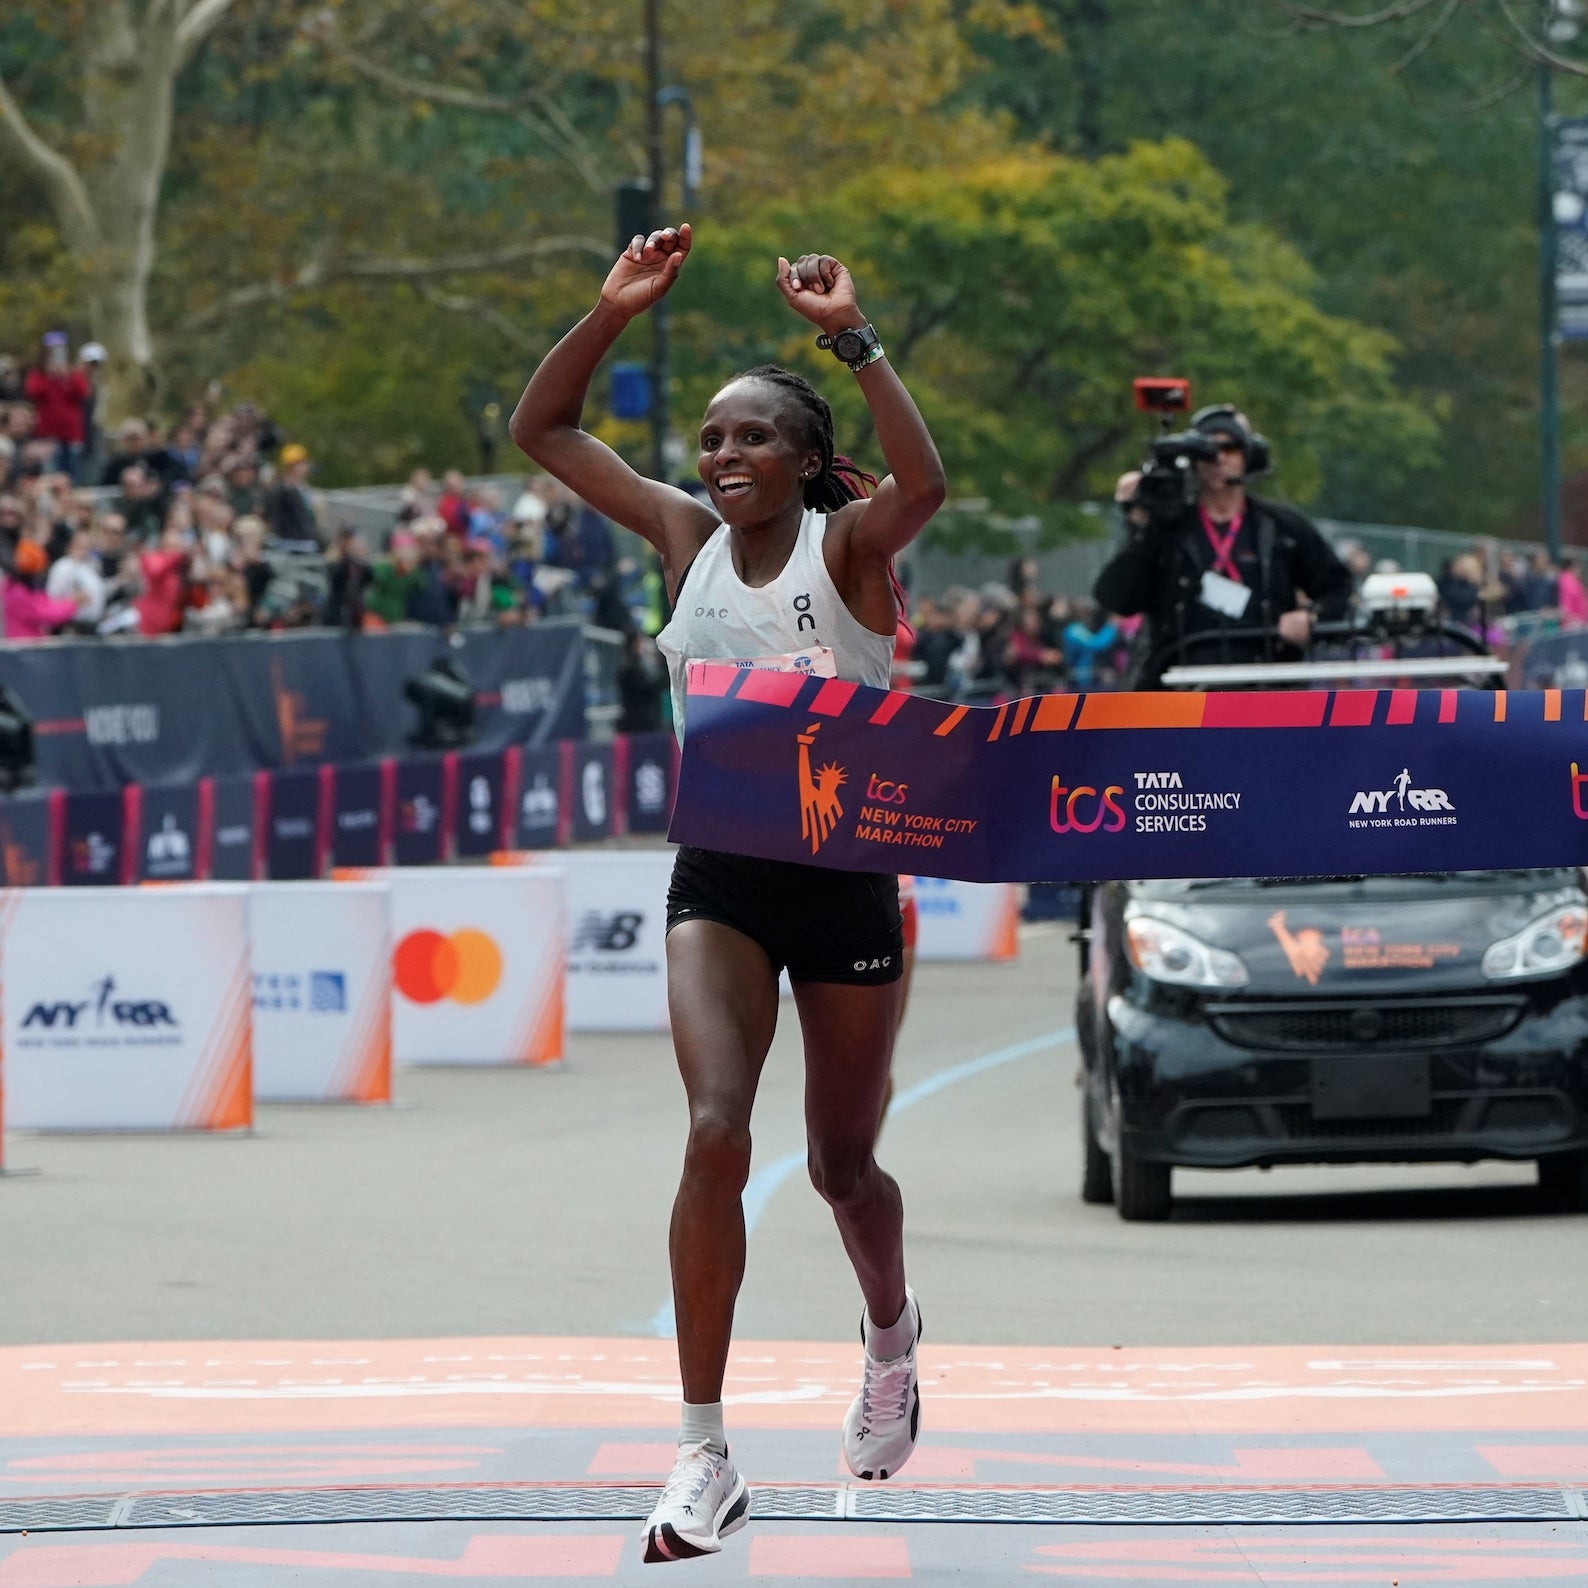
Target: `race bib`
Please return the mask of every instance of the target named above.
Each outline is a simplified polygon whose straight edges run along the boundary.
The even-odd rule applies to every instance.
[[[817,646],[788,654],[729,660],[715,664],[733,666],[746,670],[765,670],[796,673],[823,678],[837,678],[835,655],[831,647]]]
[[[1210,570],[1202,573],[1199,597],[1204,605],[1223,616],[1232,619],[1240,619],[1246,612],[1252,593],[1249,587]]]

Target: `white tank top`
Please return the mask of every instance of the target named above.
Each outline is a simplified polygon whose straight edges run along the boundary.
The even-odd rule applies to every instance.
[[[823,552],[827,515],[806,509],[786,566],[776,578],[760,588],[744,584],[733,566],[729,526],[721,525],[697,554],[687,573],[671,620],[656,638],[669,666],[675,730],[683,740],[687,662],[694,660],[760,660],[765,666],[772,659],[824,648],[832,652],[831,676],[883,689],[890,687],[895,635],[873,633],[848,610],[826,567]]]

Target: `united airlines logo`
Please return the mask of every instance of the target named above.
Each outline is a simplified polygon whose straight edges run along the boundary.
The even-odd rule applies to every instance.
[[[809,840],[813,856],[831,835],[844,813],[837,791],[847,780],[844,770],[835,764],[823,765],[812,774],[811,749],[821,725],[817,722],[798,735],[798,767],[801,814],[801,837]]]

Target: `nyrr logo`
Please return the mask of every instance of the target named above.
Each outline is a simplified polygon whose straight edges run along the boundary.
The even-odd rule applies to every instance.
[[[634,948],[645,919],[643,912],[617,912],[606,914],[591,910],[583,916],[572,934],[571,953],[593,951],[607,953],[622,953]]]
[[[1121,785],[1109,785],[1100,792],[1091,785],[1079,785],[1073,788],[1063,785],[1060,777],[1056,774],[1052,780],[1050,795],[1050,826],[1055,833],[1064,834],[1073,832],[1087,834],[1100,830],[1114,834],[1125,828],[1127,819],[1119,800],[1125,791]]]
[[[830,762],[812,773],[810,750],[821,725],[815,722],[797,736],[799,793],[801,814],[801,836],[809,841],[813,856],[831,835],[844,813],[837,791],[847,780],[844,769]]]
[[[1424,812],[1455,812],[1448,795],[1444,790],[1433,788],[1412,788],[1413,778],[1408,769],[1403,769],[1390,789],[1357,792],[1349,809],[1349,814],[1386,815],[1393,800],[1397,810],[1403,813],[1408,810]]]
[[[91,998],[81,1001],[38,1002],[31,1006],[22,1022],[22,1028],[80,1030],[91,1024],[97,1027],[176,1028],[178,1023],[167,1004],[153,1000],[128,1000],[115,998],[115,978],[108,976],[93,986]],[[90,1011],[91,1019],[83,1019]]]

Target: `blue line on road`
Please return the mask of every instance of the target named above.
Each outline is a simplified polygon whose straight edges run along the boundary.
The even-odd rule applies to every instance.
[[[921,1102],[950,1087],[1001,1066],[1074,1040],[1076,1033],[1071,1026],[991,1052],[940,1071],[896,1094],[887,1115],[890,1120]],[[792,1174],[805,1169],[807,1153],[802,1149],[771,1162],[752,1174],[741,1197],[747,1235],[752,1233],[764,1215],[774,1195]],[[676,1334],[674,1304],[670,1298],[653,1316],[648,1327],[657,1337],[672,1338]]]

